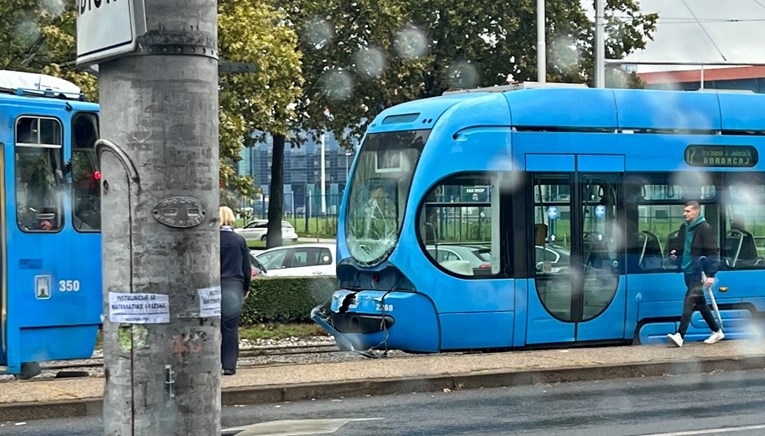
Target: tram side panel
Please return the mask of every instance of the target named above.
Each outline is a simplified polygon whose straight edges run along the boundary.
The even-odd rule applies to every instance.
[[[78,235],[76,240],[67,241],[67,233],[60,234],[42,234],[20,235],[9,244],[12,249],[8,260],[13,267],[9,275],[9,303],[8,336],[18,335],[18,349],[17,358],[19,362],[36,362],[61,359],[86,358],[92,355],[100,322],[101,307],[100,268],[98,264],[89,260],[100,260],[99,235]]]

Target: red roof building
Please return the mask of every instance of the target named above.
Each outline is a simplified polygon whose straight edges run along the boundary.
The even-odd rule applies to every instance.
[[[638,73],[639,77],[646,82],[646,88],[659,89],[697,90],[702,88],[707,89],[748,90],[759,93],[765,93],[765,66],[742,66],[744,67],[704,68],[699,68],[691,70],[685,70]]]

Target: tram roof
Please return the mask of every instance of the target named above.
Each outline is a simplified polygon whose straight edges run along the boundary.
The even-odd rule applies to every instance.
[[[82,100],[83,96],[80,88],[73,83],[64,79],[44,74],[33,73],[4,70],[0,70],[0,90],[9,93],[21,96],[28,95],[63,98],[73,100]]]
[[[483,118],[495,125],[501,120],[503,125],[538,130],[581,130],[667,132],[701,133],[706,132],[765,132],[765,120],[761,115],[765,110],[765,95],[753,93],[618,89],[600,89],[568,86],[559,88],[553,87],[494,92],[481,90],[476,92],[456,93],[404,103],[385,110],[378,116],[370,127],[370,132],[431,128],[438,119],[448,111],[458,119],[468,117],[472,123]]]

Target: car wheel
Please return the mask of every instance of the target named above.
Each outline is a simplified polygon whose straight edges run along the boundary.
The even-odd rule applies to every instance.
[[[267,235],[263,235],[261,238],[261,241],[266,241],[267,237]]]

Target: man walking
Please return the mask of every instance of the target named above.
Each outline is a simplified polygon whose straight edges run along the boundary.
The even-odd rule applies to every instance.
[[[681,225],[678,236],[677,246],[670,251],[670,258],[673,262],[678,260],[678,253],[682,249],[677,268],[684,273],[684,278],[687,289],[685,296],[682,316],[678,332],[667,336],[669,341],[681,348],[694,310],[698,310],[713,333],[704,342],[708,344],[713,344],[723,339],[725,335],[715,319],[707,303],[703,291],[704,287],[710,290],[719,266],[717,241],[712,228],[700,212],[700,204],[696,201],[689,201],[684,205],[683,216],[686,222]]]

